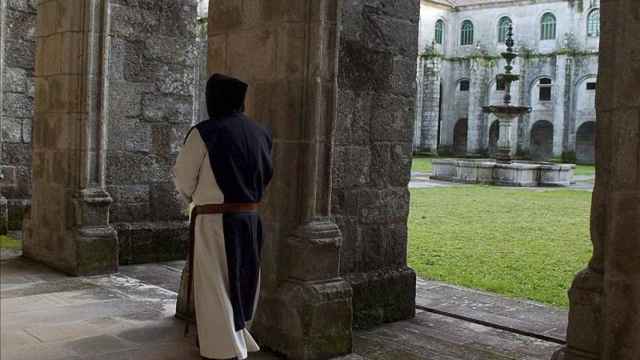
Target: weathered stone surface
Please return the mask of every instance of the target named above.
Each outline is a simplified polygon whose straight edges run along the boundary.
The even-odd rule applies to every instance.
[[[339,50],[338,101],[338,118],[334,159],[333,211],[343,232],[344,244],[341,251],[343,272],[354,289],[354,323],[361,328],[384,322],[403,319],[413,316],[410,302],[400,301],[404,297],[410,299],[415,288],[411,281],[415,276],[406,267],[406,219],[408,215],[408,184],[411,158],[413,129],[413,115],[415,111],[415,76],[417,49],[418,1],[383,2],[379,1],[344,1],[342,11],[342,31]],[[392,301],[387,298],[393,291],[399,298]],[[354,158],[355,153],[365,162],[359,164]]]

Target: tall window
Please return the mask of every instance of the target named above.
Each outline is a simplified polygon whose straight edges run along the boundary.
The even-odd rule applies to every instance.
[[[545,13],[541,20],[541,40],[552,40],[556,38],[556,19],[554,15],[550,13]]]
[[[588,36],[593,37],[598,37],[600,34],[600,10],[598,9],[594,9],[589,13],[587,21],[587,30]]]
[[[548,78],[543,78],[539,80],[539,101],[550,101],[552,96],[552,80]]]
[[[462,23],[461,32],[461,39],[460,44],[463,45],[472,45],[474,41],[474,28],[473,24],[470,20],[466,20]]]
[[[444,34],[444,24],[443,20],[438,20],[435,25],[435,43],[439,44],[443,44]]]
[[[502,17],[499,21],[498,30],[498,42],[501,43],[505,43],[508,35],[509,28],[512,24],[512,20],[510,18],[505,16],[506,17]]]

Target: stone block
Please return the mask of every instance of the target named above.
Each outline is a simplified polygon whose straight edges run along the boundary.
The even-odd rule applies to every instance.
[[[1,140],[3,142],[16,143],[20,143],[22,140],[22,118],[5,117],[2,119]]]
[[[274,138],[281,140],[299,140],[302,136],[302,125],[303,119],[299,116],[291,116],[294,114],[300,114],[302,111],[304,84],[302,81],[293,81],[281,80],[283,81],[265,82],[257,83],[251,100],[253,109],[252,116],[256,119],[261,121],[272,130]]]
[[[272,22],[276,23],[281,22],[303,22],[305,19],[307,5],[307,1],[273,0],[268,1],[258,1],[261,5],[262,21],[267,22]]]
[[[31,13],[22,11],[18,11],[7,9],[5,14],[6,24],[6,33],[7,39],[21,40],[25,41],[32,42],[34,38],[36,29],[36,18],[35,13]]]
[[[112,184],[118,184],[127,183],[131,181],[135,184],[143,184],[151,182],[157,182],[166,181],[167,177],[171,170],[173,163],[150,154],[138,153],[133,153],[121,151],[112,151],[107,156],[107,183]]]
[[[335,216],[336,223],[340,229],[343,237],[342,245],[340,249],[340,273],[343,274],[351,273],[356,271],[356,266],[361,263],[362,255],[358,224],[357,219],[349,216]]]
[[[410,58],[416,58],[418,53],[418,28],[416,24],[403,20],[393,18],[380,14],[377,8],[365,6],[363,12],[364,22],[363,43],[367,48],[378,51],[381,51]]]
[[[411,97],[415,96],[417,90],[416,85],[416,61],[412,58],[397,57],[393,61],[393,72],[391,80],[391,87],[390,91],[395,94]]]
[[[359,219],[362,224],[392,223],[399,223],[406,222],[409,209],[409,194],[407,188],[390,188],[382,190],[365,189],[358,191],[358,195]]]
[[[335,141],[337,145],[358,145],[365,146],[370,144],[371,124],[371,117],[373,105],[373,93],[367,92],[355,92],[340,88],[338,91],[338,113],[336,123]]]
[[[180,65],[166,64],[160,66],[155,77],[155,84],[157,89],[163,94],[168,94],[186,96],[190,96],[193,94],[194,74],[193,68]]]
[[[190,33],[188,38],[184,38],[176,37],[174,33],[173,36],[164,36],[160,35],[152,36],[145,40],[143,55],[146,58],[165,64],[179,64],[185,66],[193,66],[196,54],[196,47],[194,41],[195,33]]]
[[[134,83],[123,81],[109,81],[109,88],[110,95],[109,100],[109,111],[112,118],[137,117],[142,114],[142,93],[146,90],[146,86],[142,84]]]
[[[189,96],[174,96],[154,94],[144,94],[142,99],[143,119],[149,122],[160,122],[177,123],[190,124],[193,117],[193,109],[192,98]]]
[[[243,24],[243,15],[242,2],[234,0],[219,0],[221,1],[210,2],[209,7],[209,34],[213,35],[222,33],[240,28]]]
[[[4,93],[3,108],[5,116],[16,118],[27,118],[33,116],[33,108],[34,104],[33,99],[29,97],[25,94],[11,93]]]
[[[35,42],[31,41],[7,39],[5,41],[5,66],[10,67],[28,69],[34,69],[35,50],[36,49]]]
[[[368,147],[350,146],[340,146],[335,148],[334,161],[335,161],[332,181],[333,181],[332,187],[335,189],[346,188],[362,185],[369,183],[372,163],[371,154]]]
[[[218,73],[225,73],[227,69],[227,34],[222,34],[220,35],[213,35],[208,38],[207,61],[208,59],[207,66],[208,72],[209,74]]]
[[[30,12],[35,14],[36,10],[36,4],[37,0],[8,0],[7,3],[7,8],[26,12]]]
[[[188,226],[187,222],[139,222],[135,223],[114,223],[113,226],[117,229],[119,241],[119,259],[121,265],[178,260],[183,260],[186,256],[186,246],[188,238]]]
[[[390,85],[393,72],[393,55],[377,50],[373,50],[366,47],[360,42],[347,40],[343,39],[340,44],[339,55],[339,73],[338,80],[339,88],[348,89],[352,91],[374,91],[376,90],[387,91]]]
[[[31,145],[23,143],[8,143],[4,142],[0,145],[2,146],[1,161],[2,164],[30,166],[32,158]]]
[[[174,182],[164,182],[162,183],[155,183],[150,186],[150,203],[152,215],[152,219],[156,221],[177,220],[188,221],[184,208],[183,201],[175,188]]]
[[[364,7],[369,9],[367,11],[383,16],[387,16],[393,18],[407,21],[416,24],[419,19],[420,10],[419,1],[411,0],[394,0],[390,1],[386,0],[364,0]]]
[[[385,323],[398,321],[413,318],[415,314],[416,276],[414,271],[408,268],[382,270],[377,272],[361,273],[354,273],[345,275],[345,279],[349,282],[353,290],[354,329],[367,329]]]
[[[306,27],[304,23],[286,23],[279,26],[277,33],[277,50],[276,77],[283,79],[301,79],[305,76],[306,65],[305,60],[307,40],[305,34]],[[294,4],[305,4],[303,0]],[[290,6],[292,9],[299,5]],[[290,5],[295,3],[288,2]],[[329,57],[326,53],[325,57]],[[263,4],[268,3],[263,1]]]
[[[4,88],[3,91],[6,92],[24,93],[27,92],[27,81],[26,70],[19,68],[13,68],[9,67],[5,69],[4,76],[4,80],[3,84]]]
[[[375,98],[373,114],[371,121],[371,139],[374,141],[385,141],[408,142],[412,139],[413,131],[413,123],[415,104],[415,98],[400,97],[379,93]]]
[[[144,221],[150,217],[150,192],[149,185],[114,185],[106,187],[113,200],[110,210],[110,222],[129,222]]]
[[[227,61],[228,73],[241,77],[242,79],[254,81],[259,80],[271,80],[276,70],[276,31],[269,29],[260,29],[229,33],[227,41],[227,59],[234,59],[231,61]]]

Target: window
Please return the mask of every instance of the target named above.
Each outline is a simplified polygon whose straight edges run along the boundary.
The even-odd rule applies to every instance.
[[[556,19],[554,15],[550,13],[545,13],[541,20],[541,40],[552,40],[556,38]]]
[[[596,90],[597,86],[597,83],[595,82],[587,82],[586,87],[587,90]]]
[[[508,35],[509,29],[509,28],[512,24],[512,22],[510,18],[505,16],[506,17],[502,17],[499,21],[498,30],[498,42],[501,43],[505,43]]]
[[[498,79],[496,83],[496,90],[499,91],[505,91],[506,89],[506,82],[502,79]]]
[[[594,9],[589,13],[587,21],[587,33],[589,37],[598,37],[600,34],[600,10],[598,9]]]
[[[436,44],[443,44],[444,34],[444,23],[442,20],[438,20],[435,25],[435,39],[434,39]]]
[[[460,44],[463,45],[472,45],[474,41],[474,28],[473,24],[470,20],[466,20],[462,23],[461,32],[461,39]]]
[[[552,80],[548,78],[543,78],[539,80],[539,101],[550,101],[552,96]]]
[[[460,91],[469,91],[470,87],[470,81],[468,80],[461,80],[460,83]]]

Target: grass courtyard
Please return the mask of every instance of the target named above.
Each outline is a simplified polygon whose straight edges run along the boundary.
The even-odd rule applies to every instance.
[[[22,245],[21,241],[17,240],[5,235],[0,235],[0,249],[11,249],[15,250],[17,249],[21,249]]]
[[[588,231],[591,193],[586,191],[562,190],[557,189],[544,191],[482,186],[458,186],[442,188],[411,189],[411,208],[409,224],[409,264],[422,277],[489,291],[513,297],[529,299],[564,307],[568,306],[567,291],[576,272],[585,267],[591,255],[591,245]]]

